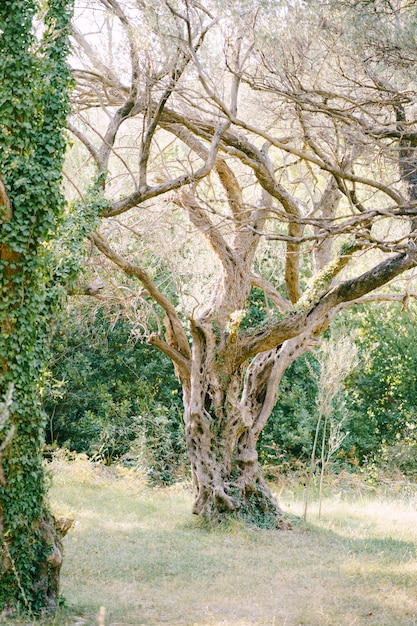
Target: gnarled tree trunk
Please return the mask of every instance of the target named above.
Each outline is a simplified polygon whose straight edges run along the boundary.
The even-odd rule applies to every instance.
[[[228,513],[257,525],[270,527],[286,525],[286,520],[262,473],[256,447],[257,441],[276,402],[279,384],[283,374],[290,364],[310,346],[309,335],[284,342],[275,349],[259,354],[244,371],[243,364],[236,367],[233,354],[235,338],[233,333],[224,333],[220,339],[213,330],[213,325],[206,322],[193,325],[193,345],[190,390],[184,392],[186,437],[195,490],[194,513],[210,520],[221,520]]]

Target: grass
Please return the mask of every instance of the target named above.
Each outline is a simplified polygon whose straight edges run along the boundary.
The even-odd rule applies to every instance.
[[[130,473],[112,472],[93,466],[82,458],[71,464],[59,460],[54,462],[51,504],[57,514],[71,514],[76,520],[75,528],[65,538],[66,559],[62,572],[62,590],[67,604],[54,619],[29,623],[65,626],[150,626],[157,625],[180,626],[406,626],[417,625],[416,560],[417,530],[416,498],[412,492],[402,490],[394,499],[383,492],[369,493],[359,485],[330,493],[323,503],[322,516],[318,521],[315,505],[311,504],[308,524],[299,523],[291,532],[249,529],[236,522],[214,530],[206,527],[190,514],[191,495],[186,487],[178,486],[166,489],[148,489],[140,478]],[[302,517],[303,507],[302,491],[297,483],[283,484],[277,488],[283,509]]]

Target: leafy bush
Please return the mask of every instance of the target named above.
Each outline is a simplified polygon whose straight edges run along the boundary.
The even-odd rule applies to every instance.
[[[132,340],[129,324],[121,317],[113,323],[101,309],[94,311],[89,304],[75,303],[66,311],[56,325],[56,331],[52,339],[53,359],[50,365],[49,385],[45,391],[44,406],[49,418],[46,436],[48,443],[101,459],[107,463],[124,458],[132,462],[132,456],[139,440],[149,449],[158,448],[147,455],[148,471],[153,480],[169,482],[177,472],[173,458],[175,450],[177,465],[184,466],[184,445],[181,422],[182,411],[180,389],[169,361],[160,353],[151,347]],[[170,449],[169,459],[164,458],[163,451]]]
[[[409,475],[416,475],[417,465],[415,453],[417,445],[417,389],[415,379],[417,368],[417,328],[414,321],[415,306],[411,304],[408,312],[401,311],[400,305],[382,304],[377,306],[349,310],[335,325],[333,331],[351,336],[358,346],[359,364],[346,379],[340,401],[346,413],[344,429],[347,434],[335,459],[340,467],[361,466],[368,463],[389,463]],[[284,375],[277,404],[265,429],[260,438],[259,451],[262,462],[282,468],[307,462],[311,452],[317,415],[316,399],[317,387],[314,374],[319,366],[313,352],[298,359]]]
[[[262,464],[269,465],[292,466],[297,459],[305,462],[310,459],[317,419],[317,413],[315,403],[317,391],[317,384],[311,370],[317,370],[318,366],[313,354],[307,354],[296,360],[285,373],[280,386],[278,401],[268,422],[260,437],[259,444],[259,456]]]
[[[401,446],[407,446],[414,436],[413,432],[417,422],[417,389],[415,381],[415,373],[417,369],[417,329],[414,321],[415,307],[411,305],[407,313],[402,311],[400,305],[385,304],[369,308],[359,309],[351,312],[347,321],[351,330],[357,334],[360,361],[360,365],[346,381],[346,401],[349,417],[347,427],[350,433],[345,445],[350,448],[361,463],[379,454],[382,448]]]

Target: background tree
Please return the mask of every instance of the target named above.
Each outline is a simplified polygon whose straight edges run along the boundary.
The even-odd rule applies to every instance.
[[[48,243],[54,235],[63,207],[61,188],[61,171],[65,148],[63,129],[68,111],[67,93],[69,73],[65,60],[68,52],[68,30],[71,2],[64,0],[51,0],[40,5],[33,0],[4,0],[0,7],[0,171],[3,180],[0,185],[0,326],[0,399],[7,399],[7,423],[2,425],[0,445],[0,615],[9,608],[18,606],[32,610],[55,607],[59,594],[59,574],[62,558],[62,546],[60,538],[67,528],[54,521],[48,510],[41,453],[45,423],[39,393],[46,357],[45,347],[56,299],[51,290],[51,277],[48,265]]]
[[[161,3],[145,8],[114,0],[102,0],[96,4],[106,11],[94,14],[99,26],[90,37],[79,19],[73,33],[78,46],[77,107],[70,129],[84,147],[87,161],[99,175],[106,203],[102,229],[90,237],[97,249],[139,285],[142,300],[153,303],[164,315],[164,329],[148,335],[148,341],[170,357],[182,384],[187,444],[195,488],[194,512],[214,520],[229,512],[262,524],[278,524],[282,515],[266,484],[259,465],[256,444],[276,402],[280,380],[287,368],[316,342],[338,312],[355,303],[389,296],[374,292],[413,269],[417,263],[414,238],[416,202],[415,175],[414,82],[382,55],[376,57],[374,42],[363,48],[367,25],[379,3],[366,3],[359,36],[351,28],[354,6],[344,3],[336,10],[331,3],[273,3],[264,8],[246,3],[237,10],[190,2]],[[172,242],[178,242],[170,261],[192,250],[194,273],[186,290],[178,279],[179,293],[175,298],[147,265],[137,246],[145,240],[163,261],[164,248],[156,245],[164,221],[170,223]],[[389,10],[386,6],[380,16],[388,32],[398,32],[413,7],[407,6]],[[248,315],[257,289],[269,306],[251,328]],[[213,261],[207,267],[189,243],[189,235],[211,250]],[[274,271],[264,273],[266,256],[274,259]],[[108,37],[115,29],[119,38]]]

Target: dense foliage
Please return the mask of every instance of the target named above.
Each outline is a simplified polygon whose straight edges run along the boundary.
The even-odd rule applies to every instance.
[[[48,442],[109,462],[121,461],[145,470],[152,482],[170,482],[182,474],[186,465],[180,389],[169,361],[154,348],[132,340],[130,323],[120,316],[115,323],[99,308],[93,317],[90,303],[77,302],[59,319],[53,341],[53,357],[44,402],[49,419],[46,435]],[[417,472],[415,457],[417,392],[414,373],[417,367],[416,334],[412,304],[409,311],[401,311],[401,305],[385,304],[372,307],[354,309],[338,321],[334,332],[349,334],[358,346],[359,363],[338,390],[333,409],[335,419],[343,422],[343,432],[347,434],[333,458],[334,468],[353,468],[381,460],[411,475]],[[318,348],[292,364],[283,377],[277,403],[258,443],[259,458],[271,474],[307,464],[311,455],[318,415],[317,398],[320,366]],[[263,301],[255,293],[245,319],[248,324],[265,316]]]
[[[336,466],[351,468],[372,464],[390,466],[413,476],[417,474],[417,464],[415,455],[417,444],[417,392],[415,373],[417,365],[415,307],[411,302],[405,312],[400,304],[382,304],[364,308],[353,309],[336,322],[336,331],[350,335],[358,349],[359,362],[340,389],[334,405],[335,420],[343,420],[343,430],[346,434],[334,460]],[[260,438],[260,454],[264,463],[282,467],[293,466],[295,461],[304,463],[310,458],[317,419],[317,376],[319,365],[314,351],[297,360],[287,371],[282,382],[281,393],[270,420]]]
[[[417,352],[415,348],[417,339],[416,306],[409,302],[409,307],[406,311],[399,305],[386,305],[354,311],[349,317],[350,327],[357,337],[357,342],[360,349],[360,365],[346,381],[346,404],[348,416],[346,427],[349,433],[345,443],[346,452],[361,463],[368,461],[387,464],[413,476],[417,475],[416,451],[417,447],[417,389],[415,373],[417,368]]]
[[[96,459],[108,463],[118,460],[144,471],[152,482],[167,483],[177,478],[184,468],[185,446],[181,413],[182,407],[180,387],[169,360],[157,350],[132,338],[130,325],[124,317],[113,318],[88,303],[72,303],[66,314],[62,314],[57,324],[52,344],[53,354],[49,381],[45,393],[44,404],[49,420],[45,439],[51,444],[78,452],[83,452]]]

